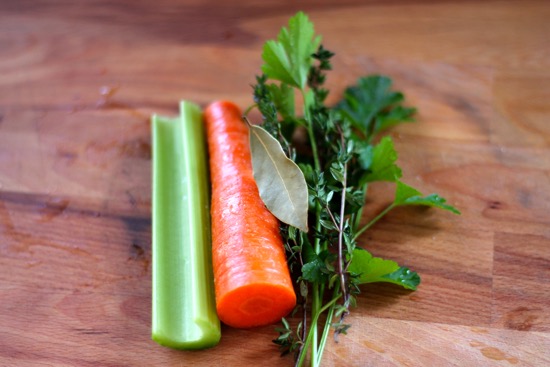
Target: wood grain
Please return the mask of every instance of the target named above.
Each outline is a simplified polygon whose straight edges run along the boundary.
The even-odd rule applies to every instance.
[[[179,99],[190,99],[204,106],[212,100],[229,97],[244,108],[251,103],[251,84],[261,65],[261,46],[299,8],[309,13],[328,48],[337,52],[329,79],[331,102],[337,101],[345,87],[364,74],[375,73],[389,74],[410,104],[419,107],[418,121],[392,131],[406,180],[426,193],[438,192],[463,211],[460,217],[434,210],[403,208],[391,213],[359,241],[376,255],[392,258],[420,272],[424,283],[414,294],[388,285],[363,286],[358,307],[352,311],[349,335],[329,344],[324,366],[550,366],[550,102],[550,5],[545,1],[317,1],[226,1],[92,2],[4,0],[0,6],[0,366],[272,366],[293,364],[289,358],[280,358],[273,343],[273,327],[244,331],[224,327],[220,346],[205,352],[181,352],[160,347],[150,340],[151,249],[150,120],[151,113],[176,114]],[[390,200],[392,186],[379,184],[371,189],[363,221],[375,216]]]

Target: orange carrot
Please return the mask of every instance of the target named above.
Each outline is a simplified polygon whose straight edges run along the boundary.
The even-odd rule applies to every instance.
[[[246,328],[271,324],[278,321],[292,310],[296,303],[296,298],[286,261],[278,220],[268,211],[264,205],[253,177],[248,128],[242,120],[239,108],[231,102],[217,101],[208,106],[204,113],[210,158],[210,171],[212,187],[212,197],[211,204],[213,265],[217,312],[221,321],[230,326],[240,328]]]

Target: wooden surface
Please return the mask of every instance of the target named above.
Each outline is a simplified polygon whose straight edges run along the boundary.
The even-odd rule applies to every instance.
[[[346,337],[328,346],[324,366],[550,366],[550,40],[550,3],[546,1],[312,1],[297,4],[290,1],[91,1],[85,2],[4,0],[0,2],[0,366],[291,366],[291,359],[280,359],[271,339],[275,336],[271,326],[244,332],[224,327],[221,344],[213,350],[192,353],[169,350],[150,341],[151,247],[150,143],[149,120],[150,113],[176,114],[179,99],[190,99],[203,105],[220,98],[232,99],[244,108],[251,103],[251,84],[261,65],[260,50],[296,10],[306,10],[324,37],[324,45],[337,53],[329,80],[335,102],[346,85],[368,73],[387,73],[419,111],[418,122],[392,131],[407,181],[426,193],[438,192],[463,212],[461,217],[434,210],[403,209],[392,213],[359,241],[376,255],[392,258],[420,272],[424,281],[414,294],[389,286],[366,286],[349,320],[353,325]],[[376,214],[389,201],[389,187],[373,187],[364,220]]]

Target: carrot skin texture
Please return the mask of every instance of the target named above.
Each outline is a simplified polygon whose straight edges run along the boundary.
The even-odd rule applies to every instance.
[[[267,209],[260,197],[253,175],[249,142],[249,129],[243,121],[240,109],[231,102],[218,101],[209,105],[204,112],[210,159],[210,170],[212,190],[211,208],[212,228],[212,253],[217,310],[220,320],[231,327],[246,328],[272,324],[278,321],[292,310],[296,303],[296,297],[286,261],[283,242],[279,230],[279,222]]]

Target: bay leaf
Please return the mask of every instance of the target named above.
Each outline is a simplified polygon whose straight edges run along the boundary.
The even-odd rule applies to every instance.
[[[308,190],[304,175],[298,166],[286,156],[279,142],[264,129],[255,125],[249,125],[250,131],[250,144],[254,177],[258,187],[261,198],[270,212],[282,222],[298,228],[304,232],[308,231],[307,219],[308,215]]]

